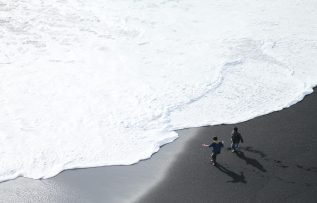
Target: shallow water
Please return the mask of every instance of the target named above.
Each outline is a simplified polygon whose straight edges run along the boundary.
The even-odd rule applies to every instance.
[[[148,1],[99,1],[82,2],[78,0],[45,2],[32,0],[27,2],[15,1],[6,1],[0,4],[0,39],[0,46],[5,48],[0,51],[0,152],[0,161],[7,164],[0,166],[0,180],[6,180],[21,176],[33,178],[49,178],[66,169],[110,165],[128,165],[150,157],[160,146],[177,138],[177,133],[172,130],[197,126],[239,122],[287,107],[301,100],[317,83],[317,48],[316,5],[314,1],[291,2],[285,1],[247,1],[241,2],[229,1],[159,1],[155,3]]]

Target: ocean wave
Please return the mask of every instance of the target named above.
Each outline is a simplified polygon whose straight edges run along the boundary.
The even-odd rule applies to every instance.
[[[0,160],[0,182],[21,176],[38,179],[51,177],[66,169],[112,165],[129,165],[148,158],[162,146],[176,139],[178,135],[174,130],[191,127],[239,122],[285,108],[303,99],[317,83],[317,37],[317,29],[311,25],[317,20],[313,5],[305,4],[299,6],[285,0],[277,3],[273,9],[271,2],[250,2],[248,9],[236,1],[159,1],[154,3],[147,1],[103,1],[97,0],[86,2],[76,0],[64,1],[44,1],[31,0],[27,2],[15,1],[5,1],[0,4],[1,17],[0,46],[4,48],[0,52]],[[277,8],[283,8],[287,18],[283,18]],[[292,15],[295,8],[298,15]]]

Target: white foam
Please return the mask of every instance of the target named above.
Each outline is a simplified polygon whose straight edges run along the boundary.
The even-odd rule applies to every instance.
[[[23,1],[11,0],[0,3],[0,93],[0,163],[0,181],[22,176],[33,178],[49,178],[66,169],[110,165],[128,165],[150,157],[162,145],[173,141],[178,136],[173,130],[189,127],[225,123],[235,123],[287,107],[301,100],[317,83],[317,51],[316,2],[307,0],[290,2],[285,0],[275,1],[200,1],[191,0],[181,1],[113,1],[95,0],[87,2],[78,0],[58,1]]]

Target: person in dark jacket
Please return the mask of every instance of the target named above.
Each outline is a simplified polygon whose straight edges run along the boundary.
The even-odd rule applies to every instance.
[[[221,149],[224,145],[223,140],[222,142],[218,142],[218,138],[217,137],[213,137],[213,141],[210,145],[204,144],[202,144],[203,147],[207,147],[212,148],[211,161],[214,166],[216,163],[216,161],[217,155],[221,153]]]
[[[231,139],[232,143],[231,146],[232,152],[233,152],[237,151],[239,147],[239,143],[241,142],[242,143],[244,142],[242,137],[240,133],[238,132],[238,128],[236,127],[234,127],[234,129],[231,135]]]

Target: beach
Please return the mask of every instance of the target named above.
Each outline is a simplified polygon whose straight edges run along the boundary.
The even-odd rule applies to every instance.
[[[151,188],[160,182],[168,171],[169,166],[173,163],[182,152],[184,144],[197,134],[199,128],[188,129],[183,131],[181,136],[177,140],[170,144],[163,146],[159,152],[155,154],[151,158],[133,165],[125,166],[110,166],[91,168],[68,170],[62,172],[53,178],[36,180],[27,178],[20,177],[16,179],[0,183],[0,202],[6,203],[35,202],[55,203],[64,202],[84,203],[107,202],[132,202],[137,201]]]
[[[302,101],[289,108],[237,124],[206,127],[202,127],[194,138],[187,143],[182,153],[170,167],[164,179],[142,198],[137,202],[317,202],[317,165],[316,150],[317,139],[316,135],[317,99],[316,91]],[[200,147],[202,143],[210,143],[213,136],[217,136],[225,141],[226,146],[218,158],[218,166],[212,166],[209,161],[210,150]],[[245,142],[241,146],[241,153],[233,153],[228,149],[230,133],[235,125],[239,127]]]
[[[78,0],[64,1],[13,0],[0,2],[0,46],[0,103],[0,202],[93,202],[128,203],[135,202],[317,202],[316,126],[317,102],[316,90],[317,86],[317,35],[316,16],[317,1],[306,0],[300,1],[229,1],[162,0],[154,2],[145,0],[111,1],[82,1]],[[214,167],[210,161],[211,150],[207,147],[215,136],[225,143],[217,163]],[[230,147],[231,131],[237,126],[245,141],[238,152],[232,153]]]
[[[317,96],[315,88],[315,92],[307,96],[300,102],[286,109],[255,118],[243,123],[212,126],[179,130],[180,138],[170,144],[163,146],[161,150],[149,159],[130,166],[110,166],[85,169],[67,170],[52,178],[39,180],[22,178],[0,183],[0,202],[317,202],[317,160],[316,156],[317,132],[316,120],[317,116]],[[210,162],[210,149],[201,147],[202,143],[210,143],[213,136],[217,136],[225,142],[225,146],[218,158],[218,166],[212,166]],[[240,153],[232,153],[229,148],[230,144],[230,135],[234,126],[238,127],[245,141],[240,147]]]

